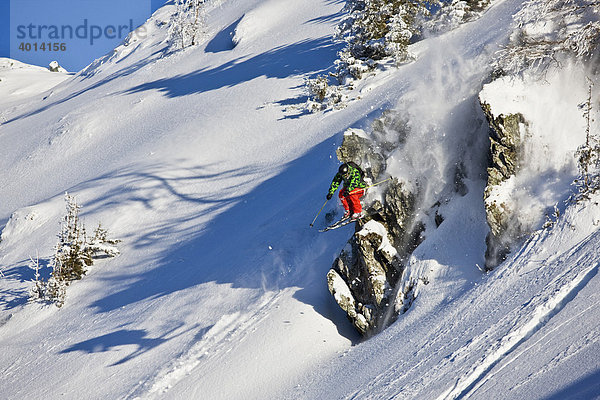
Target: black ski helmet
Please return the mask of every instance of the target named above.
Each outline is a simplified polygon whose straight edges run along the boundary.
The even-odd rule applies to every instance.
[[[349,168],[347,163],[343,163],[339,168],[338,172],[343,176],[347,175],[349,171]]]

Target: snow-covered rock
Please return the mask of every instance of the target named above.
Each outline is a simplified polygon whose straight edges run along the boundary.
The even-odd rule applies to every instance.
[[[528,124],[521,113],[493,115],[489,104],[482,102],[482,107],[490,126],[490,165],[487,169],[488,175],[488,181],[484,196],[486,207],[487,220],[490,227],[490,232],[487,239],[486,266],[492,268],[504,260],[510,250],[511,244],[527,232],[515,218],[516,211],[511,204],[510,199],[500,198],[494,190],[504,182],[514,177],[521,162],[520,158],[523,154],[521,147],[527,136]]]
[[[348,129],[344,134],[343,144],[336,150],[337,158],[342,162],[354,162],[360,166],[370,179],[377,179],[383,172],[386,166],[384,158],[381,154],[374,149],[373,142],[363,130],[359,129]]]
[[[49,67],[48,67],[51,72],[59,72],[66,73],[67,71],[63,68],[61,67],[57,61],[52,61],[51,63],[50,61]]]
[[[328,286],[331,293],[340,307],[347,313],[348,317],[360,333],[366,336],[373,334],[383,328],[382,323],[390,304],[390,298],[394,293],[393,288],[402,270],[396,249],[391,245],[386,228],[379,222],[371,220],[355,233],[334,263],[332,269],[327,273]]]
[[[553,214],[555,205],[563,209],[562,202],[571,194],[571,185],[578,173],[575,158],[577,147],[585,143],[585,120],[579,105],[586,100],[589,81],[583,69],[575,64],[567,64],[559,68],[550,68],[541,78],[535,74],[525,74],[521,76],[503,76],[485,85],[478,97],[490,126],[490,156],[491,164],[488,169],[488,185],[485,192],[486,210],[491,231],[488,242],[487,266],[496,266],[514,246],[527,235],[542,226],[547,216]]]
[[[383,119],[377,119],[373,132],[368,133],[361,129],[349,129],[345,132],[342,144],[336,151],[338,158],[341,162],[354,162],[360,165],[366,176],[366,181],[375,184],[383,183],[374,193],[364,197],[366,218],[356,223],[357,227],[355,233],[334,263],[327,276],[329,289],[338,304],[347,314],[349,318],[361,334],[368,336],[382,329],[395,318],[394,307],[390,307],[390,298],[395,292],[395,288],[403,268],[401,260],[417,246],[423,225],[414,223],[415,194],[395,178],[385,178],[386,161],[382,153],[386,153],[385,135],[381,132],[384,124]],[[385,143],[380,146],[380,140]]]

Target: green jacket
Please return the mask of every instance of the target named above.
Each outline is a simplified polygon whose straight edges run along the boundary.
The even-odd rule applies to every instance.
[[[329,191],[330,195],[331,194],[335,193],[339,186],[342,181],[344,182],[344,188],[349,192],[355,189],[360,188],[365,188],[366,185],[363,179],[359,170],[351,165],[349,165],[349,177],[346,179],[338,172],[333,179]]]

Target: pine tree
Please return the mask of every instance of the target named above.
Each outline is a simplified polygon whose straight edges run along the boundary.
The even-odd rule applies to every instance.
[[[311,112],[315,112],[327,109],[329,107],[336,109],[340,109],[346,107],[344,100],[347,96],[342,93],[339,86],[330,84],[330,76],[324,75],[319,75],[312,79],[306,79],[304,84],[308,97],[306,104],[306,109]]]
[[[114,257],[120,254],[120,252],[116,246],[121,240],[109,239],[108,236],[108,230],[102,227],[101,223],[99,223],[98,226],[94,232],[94,236],[92,238],[87,244],[86,249],[92,254],[93,258],[104,257]]]
[[[592,124],[593,120],[592,115],[593,106],[592,101],[592,86],[590,83],[588,93],[588,99],[580,106],[583,110],[583,115],[586,121],[586,143],[578,148],[576,154],[580,174],[580,178],[577,182],[579,186],[580,197],[586,197],[591,193],[593,193],[600,189],[600,138],[596,132],[592,131]]]
[[[66,299],[66,289],[68,282],[57,278],[53,276],[51,276],[45,286],[45,296],[44,300],[55,304],[59,308],[63,306]]]
[[[490,0],[465,0],[467,1],[463,1],[467,4],[469,10],[471,13],[475,13],[483,11],[490,5]]]
[[[428,32],[438,34],[454,29],[462,24],[473,20],[479,17],[484,10],[490,5],[490,0],[443,0],[441,9],[437,12],[435,16],[429,20],[423,21],[423,29]]]
[[[93,264],[94,258],[105,257],[114,257],[120,253],[116,246],[121,240],[113,240],[108,238],[108,231],[99,224],[91,240],[87,237],[84,224],[80,220],[81,206],[77,204],[76,199],[67,193],[65,193],[66,210],[67,212],[61,222],[61,227],[58,237],[58,242],[54,248],[54,253],[48,265],[52,270],[50,277],[46,282],[42,279],[39,272],[40,268],[39,258],[31,259],[30,267],[35,270],[33,286],[30,291],[30,300],[41,300],[53,303],[59,308],[64,304],[66,296],[66,288],[72,281],[81,279],[87,273],[87,268]]]
[[[66,295],[66,288],[72,281],[81,279],[86,272],[86,267],[91,265],[93,261],[91,252],[86,247],[86,241],[85,228],[79,219],[80,207],[77,203],[74,197],[66,193],[65,198],[67,213],[63,219],[54,255],[50,261],[51,275],[45,286],[44,295],[45,300],[54,303],[58,308],[64,304]]]
[[[86,245],[86,240],[85,228],[80,221],[79,216],[81,208],[77,203],[74,197],[66,193],[65,197],[67,213],[61,224],[61,230],[58,236],[59,240],[55,248],[55,253],[52,266],[53,269],[52,276],[58,280],[68,282],[81,279],[86,272],[86,267],[92,264],[92,253]]]
[[[172,44],[175,48],[181,49],[198,44],[204,24],[205,16],[205,6],[210,0],[175,0],[176,11],[171,20],[169,33]]]
[[[31,289],[29,294],[30,300],[44,300],[46,295],[46,285],[44,281],[43,281],[39,272],[41,268],[39,260],[39,256],[34,259],[30,256],[30,262],[29,267],[34,270],[34,283]]]
[[[412,38],[420,32],[415,20],[420,16],[429,15],[429,10],[434,4],[439,4],[439,0],[348,0],[345,9],[349,15],[339,23],[337,37],[346,43],[346,47],[340,54],[340,58],[338,62],[338,77],[341,81],[348,75],[359,80],[363,73],[375,67],[378,61],[387,58],[391,58],[398,64],[410,58],[407,49]]]
[[[560,65],[560,61],[566,57],[585,62],[597,60],[600,55],[600,23],[598,16],[600,3],[596,0],[529,0],[519,13],[515,14],[515,21],[519,29],[512,35],[510,43],[500,54],[496,69],[514,74],[520,73],[526,70],[535,71],[545,71],[551,64]]]

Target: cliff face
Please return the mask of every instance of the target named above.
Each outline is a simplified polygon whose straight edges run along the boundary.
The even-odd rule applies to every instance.
[[[410,134],[405,121],[396,114],[388,112],[375,122],[369,134],[359,130],[349,130],[336,154],[341,162],[353,161],[362,167],[371,183],[391,179],[364,198],[367,217],[357,223],[355,232],[333,265],[327,276],[330,291],[359,332],[366,336],[376,332],[410,307],[418,286],[429,282],[403,276],[407,259],[424,239],[425,224],[436,230],[444,221],[444,216],[438,211],[453,193],[463,197],[469,192],[464,182],[467,168],[461,159],[456,162],[453,182],[448,182],[447,188],[425,202],[419,192],[419,186],[390,177],[386,173],[389,156],[405,144]],[[529,123],[521,112],[503,114],[494,112],[490,104],[480,98],[480,104],[489,124],[489,140],[487,180],[484,196],[486,218],[490,229],[486,239],[485,267],[490,270],[504,260],[514,244],[531,231],[523,212],[511,196],[515,193],[516,178],[524,162],[523,157],[530,133]]]
[[[417,246],[423,226],[414,222],[415,194],[409,191],[404,184],[395,179],[390,179],[382,189],[381,199],[374,199],[366,209],[367,217],[357,223],[355,232],[337,258],[327,275],[328,286],[337,303],[347,314],[349,319],[361,334],[368,336],[382,329],[385,324],[383,320],[393,319],[396,315],[393,304],[397,285],[403,270],[403,258]],[[368,137],[358,132],[350,132],[345,135],[342,146],[336,151],[341,162],[353,161],[362,166],[369,180],[384,180],[385,159]]]
[[[491,163],[488,169],[488,187],[497,185],[508,179],[516,173],[518,164],[518,152],[521,141],[521,128],[527,125],[523,115],[519,113],[506,115],[501,114],[496,116],[493,113],[489,104],[482,102],[481,106],[488,121],[490,126],[490,147]]]
[[[487,237],[486,268],[491,269],[504,260],[511,249],[511,244],[518,238],[527,233],[516,217],[518,212],[509,201],[503,201],[494,195],[494,191],[517,174],[522,153],[521,149],[527,135],[528,123],[521,113],[495,115],[490,105],[481,101],[481,107],[488,121],[490,128],[490,144],[488,174],[488,180],[484,195],[487,222],[490,228],[490,232]]]
[[[386,168],[386,163],[383,155],[376,151],[375,146],[362,130],[349,130],[344,136],[343,144],[335,151],[340,162],[354,162],[360,165],[370,179],[378,179]]]

